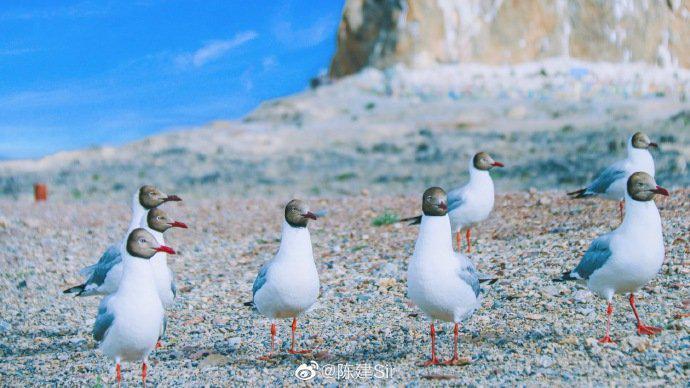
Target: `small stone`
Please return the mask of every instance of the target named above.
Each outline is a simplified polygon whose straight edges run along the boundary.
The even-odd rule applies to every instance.
[[[202,359],[199,363],[199,368],[215,367],[222,366],[228,364],[229,360],[226,356],[219,354],[213,353]]]

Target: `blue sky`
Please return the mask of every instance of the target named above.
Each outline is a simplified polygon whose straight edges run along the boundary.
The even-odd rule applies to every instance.
[[[74,2],[0,1],[0,158],[36,157],[61,150],[83,148],[98,144],[120,144],[170,129],[241,117],[264,100],[297,92],[307,87],[309,79],[327,67],[335,48],[336,32],[343,4],[341,0],[265,1],[189,1],[142,0],[138,1],[97,1]]]

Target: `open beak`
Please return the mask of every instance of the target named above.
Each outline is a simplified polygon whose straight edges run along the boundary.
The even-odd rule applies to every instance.
[[[174,222],[168,224],[172,227],[175,227],[187,229],[188,227],[186,224],[178,221],[174,221]]]
[[[160,252],[164,252],[170,254],[176,254],[176,252],[171,248],[167,246],[162,245],[156,248],[155,247],[155,251]]]
[[[303,217],[314,220],[317,220],[318,218],[315,214],[311,212],[306,212],[308,213],[302,214]]]
[[[658,144],[653,142],[650,142],[649,145],[649,147],[657,148],[658,150]]]
[[[445,211],[449,210],[448,209],[446,203],[443,203],[443,202],[438,205],[440,209],[444,210]]]
[[[178,201],[182,201],[182,199],[176,195],[169,195],[162,200],[165,202],[169,202],[173,201],[177,202]]]
[[[654,192],[656,194],[664,195],[665,196],[669,196],[669,191],[664,188],[660,186],[655,186],[657,187],[653,190],[651,191]]]
[[[491,165],[494,167],[504,167],[504,164],[500,162],[495,162]]]

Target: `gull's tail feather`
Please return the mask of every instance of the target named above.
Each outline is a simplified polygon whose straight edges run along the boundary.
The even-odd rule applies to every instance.
[[[575,275],[574,277],[573,272],[574,271],[565,271],[560,278],[551,279],[553,280],[551,281],[558,282],[562,282],[576,280],[580,279],[579,277]]]
[[[420,224],[421,222],[422,216],[420,215],[418,216],[410,217],[399,220],[398,222],[411,222],[407,225],[413,225]]]
[[[582,198],[588,197],[593,195],[593,194],[588,192],[587,188],[582,189],[571,192],[566,193],[571,199]]]
[[[244,302],[243,305],[249,307],[254,307],[254,302],[252,301],[247,301],[249,302]]]
[[[65,294],[73,294],[71,293],[77,294],[74,296],[81,296],[83,293],[85,289],[85,284],[81,284],[67,289],[62,292]]]
[[[498,277],[488,278],[488,277],[486,278],[479,278],[479,283],[487,283],[488,285],[492,285],[498,281]]]

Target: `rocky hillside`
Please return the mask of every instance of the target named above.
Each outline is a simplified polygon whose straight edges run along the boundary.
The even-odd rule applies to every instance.
[[[629,0],[625,1],[559,0],[347,0],[338,32],[338,47],[330,68],[331,77],[340,77],[354,73],[367,66],[384,68],[400,62],[412,67],[426,67],[435,63],[474,62],[493,64],[516,63],[554,57],[566,57],[595,61],[620,62],[643,62],[665,66],[690,67],[690,1],[684,0],[651,1],[647,0]]]

